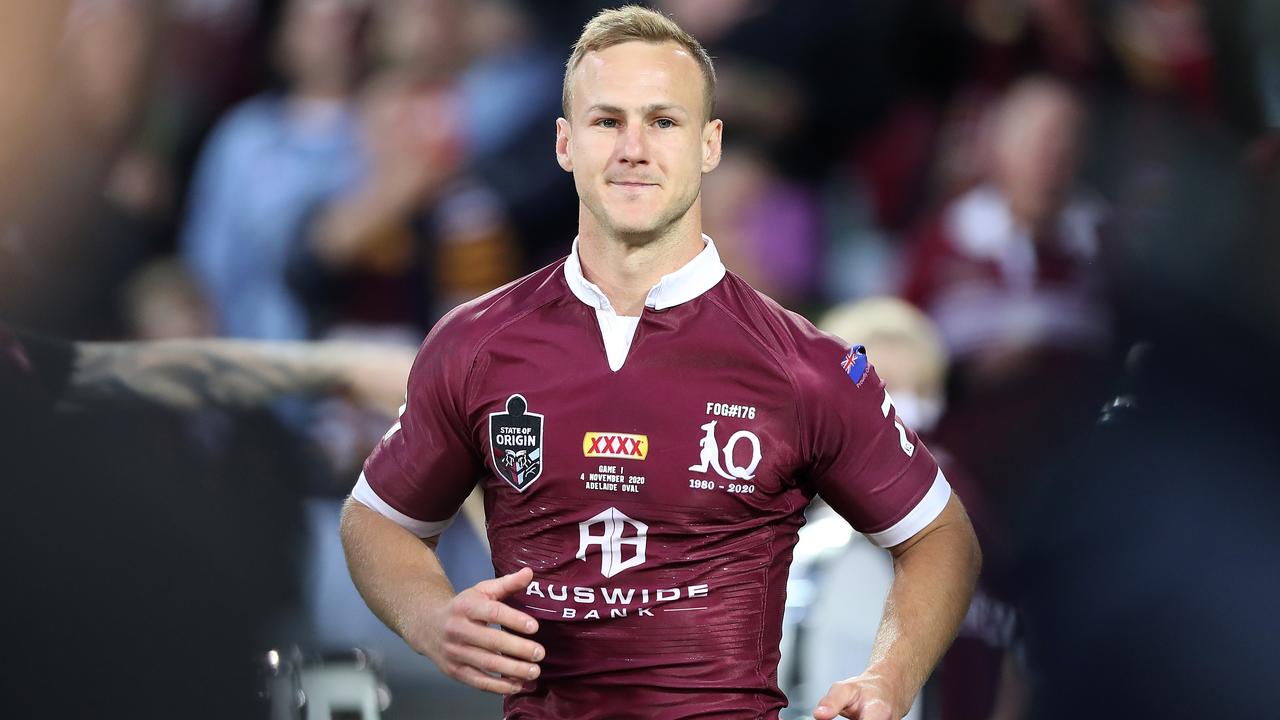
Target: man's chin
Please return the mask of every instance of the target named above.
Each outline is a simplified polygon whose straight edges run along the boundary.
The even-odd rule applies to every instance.
[[[642,248],[650,245],[660,236],[656,233],[652,232],[628,232],[615,230],[611,235],[612,239],[623,246],[631,248]]]
[[[613,236],[629,245],[636,246],[645,245],[662,236],[680,218],[660,209],[644,210],[634,207],[620,209],[622,212],[608,212],[606,208],[601,208],[602,212],[595,214],[600,226]]]
[[[645,244],[650,239],[657,236],[662,228],[662,224],[651,217],[641,218],[621,218],[613,217],[608,224],[609,228],[614,235],[632,244]]]

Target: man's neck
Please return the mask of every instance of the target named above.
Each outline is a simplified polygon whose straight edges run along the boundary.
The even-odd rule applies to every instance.
[[[623,316],[640,316],[649,292],[663,276],[676,271],[696,257],[705,247],[701,232],[700,215],[696,204],[688,213],[665,233],[644,243],[628,242],[626,238],[616,237],[605,231],[588,218],[581,218],[578,245],[579,260],[585,278],[601,289],[617,314]],[[584,207],[580,212],[584,216],[589,213]]]

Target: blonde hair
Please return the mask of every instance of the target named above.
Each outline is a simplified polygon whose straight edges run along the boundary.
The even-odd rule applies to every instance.
[[[820,320],[817,327],[848,342],[866,345],[870,354],[878,342],[903,342],[920,355],[921,366],[927,377],[923,379],[940,387],[944,380],[949,359],[943,339],[932,320],[912,305],[898,298],[878,297],[839,305],[828,311]]]
[[[635,5],[630,5],[619,8],[603,10],[586,23],[567,62],[562,88],[562,112],[568,118],[571,99],[571,77],[585,55],[627,42],[638,41],[657,44],[667,42],[677,43],[687,50],[700,67],[704,78],[704,104],[707,120],[712,117],[715,95],[716,77],[711,57],[697,40],[668,17],[651,9]]]

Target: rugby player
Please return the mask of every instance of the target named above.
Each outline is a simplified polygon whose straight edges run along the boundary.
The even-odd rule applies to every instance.
[[[372,453],[344,511],[342,534],[352,578],[375,614],[457,681],[505,695],[506,718],[775,718],[786,703],[776,675],[787,570],[806,505],[817,494],[894,558],[895,576],[870,662],[863,674],[835,681],[815,712],[816,718],[900,719],[958,629],[982,560],[969,520],[931,454],[901,420],[862,348],[842,343],[761,295],[725,269],[701,225],[699,183],[720,161],[723,124],[713,116],[714,69],[701,45],[667,18],[644,8],[604,10],[586,25],[567,64],[555,146],[558,163],[572,174],[580,201],[579,232],[566,258],[451,312],[431,331],[416,359],[399,421]],[[438,537],[478,482],[484,493],[496,578],[456,592],[433,554]]]

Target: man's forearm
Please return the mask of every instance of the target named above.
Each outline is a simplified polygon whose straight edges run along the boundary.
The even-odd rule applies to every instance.
[[[349,498],[343,509],[341,524],[341,537],[350,573],[354,583],[367,604],[376,616],[418,651],[420,639],[413,636],[420,624],[416,621],[423,612],[447,604],[455,593],[434,551],[434,542],[425,542],[357,501]]]
[[[526,636],[537,631],[537,620],[505,604],[503,600],[527,587],[534,575],[527,566],[513,573],[481,582],[456,594],[446,577],[431,546],[356,501],[349,499],[342,517],[342,539],[353,581],[372,611],[415,650],[435,663],[447,676],[481,690],[507,694],[519,691],[526,681],[537,679],[546,650]]]
[[[75,343],[72,366],[61,402],[65,406],[158,406],[179,411],[214,406],[257,410],[287,395],[305,396],[344,392],[392,414],[404,397],[404,384],[414,352],[410,348],[355,342],[278,342],[219,339],[200,339],[151,342]]]
[[[339,366],[313,344],[297,342],[262,342],[213,339],[111,343],[76,343],[76,355],[63,402],[74,405],[109,403],[118,405],[147,404],[186,410],[211,405],[238,407],[258,407],[286,394],[315,394],[339,389],[344,379]]]
[[[868,671],[886,678],[901,696],[897,698],[903,711],[909,707],[934,667],[951,643],[967,611],[981,565],[981,553],[971,525],[958,500],[953,497],[942,515],[929,531],[893,549],[895,575],[886,603],[883,619],[875,640]]]

